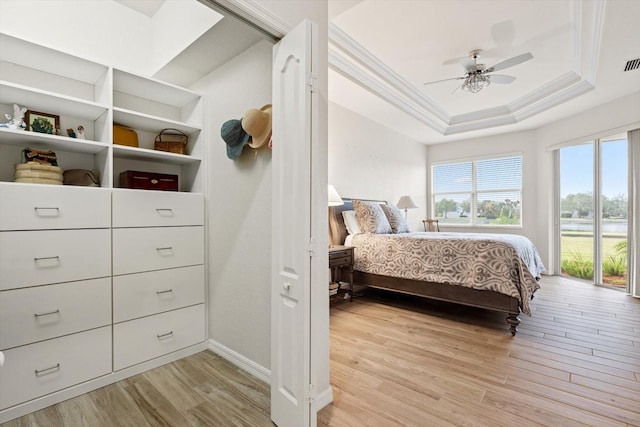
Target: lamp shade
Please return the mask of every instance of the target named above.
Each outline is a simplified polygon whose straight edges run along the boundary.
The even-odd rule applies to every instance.
[[[344,202],[341,198],[336,190],[333,185],[328,185],[328,206],[339,206],[344,204]]]
[[[410,196],[405,195],[401,197],[396,206],[400,209],[413,209],[418,207],[415,203]]]

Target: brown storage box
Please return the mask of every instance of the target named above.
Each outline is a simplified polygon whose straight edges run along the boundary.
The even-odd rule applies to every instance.
[[[125,171],[120,174],[120,187],[125,188],[151,190],[174,191],[179,191],[178,180],[178,175],[153,173],[137,171]]]
[[[132,129],[131,129],[117,125],[113,125],[113,140],[114,144],[129,146],[134,147],[138,147],[138,137],[136,132]]]
[[[155,137],[154,149],[156,150],[180,154],[185,154],[185,149],[188,142],[188,135],[177,129],[164,129]]]

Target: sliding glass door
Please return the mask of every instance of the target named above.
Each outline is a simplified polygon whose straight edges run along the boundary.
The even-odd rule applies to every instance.
[[[583,144],[560,149],[560,262],[562,274],[600,284],[625,289],[627,281],[626,256],[626,246],[628,238],[627,218],[628,212],[627,173],[627,144],[626,135],[618,135],[610,138],[604,138]]]

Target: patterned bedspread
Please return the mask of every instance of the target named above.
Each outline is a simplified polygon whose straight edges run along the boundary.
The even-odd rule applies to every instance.
[[[537,280],[545,269],[537,250],[530,240],[523,236],[506,234],[462,233],[405,233],[403,234],[360,234],[352,236],[350,244],[355,247],[354,269],[372,274],[459,285],[476,289],[496,291],[517,298],[523,313],[530,315],[529,302],[533,294],[539,287]]]

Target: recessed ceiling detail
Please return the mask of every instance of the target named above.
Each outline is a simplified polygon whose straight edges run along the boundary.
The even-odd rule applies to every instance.
[[[603,34],[605,0],[598,0],[584,7],[581,1],[565,2],[565,23],[546,32],[557,36],[562,32],[567,49],[566,54],[558,63],[566,65],[553,68],[545,64],[545,58],[537,58],[535,47],[519,52],[512,48],[509,56],[494,54],[493,58],[482,60],[489,65],[531,50],[534,59],[509,69],[510,73],[524,83],[518,89],[509,93],[509,85],[498,94],[489,93],[493,85],[477,94],[465,93],[457,96],[466,96],[471,107],[467,112],[449,110],[446,95],[451,96],[451,88],[445,88],[440,94],[418,86],[415,76],[403,76],[394,69],[387,59],[393,49],[381,50],[386,56],[382,59],[356,40],[356,36],[340,27],[342,21],[338,20],[329,23],[329,65],[331,69],[443,135],[451,135],[521,122],[535,115],[587,93],[595,87],[601,39]],[[482,95],[489,101],[501,100],[502,104],[484,105],[471,97]],[[438,80],[443,77],[425,75],[423,81]],[[494,24],[504,34],[510,34],[504,27]],[[444,62],[443,66],[458,62],[450,60]],[[536,73],[537,67],[542,71],[544,66],[544,73]],[[437,58],[429,58],[432,64]],[[361,33],[371,30],[366,27]],[[371,8],[380,7],[372,4]]]

